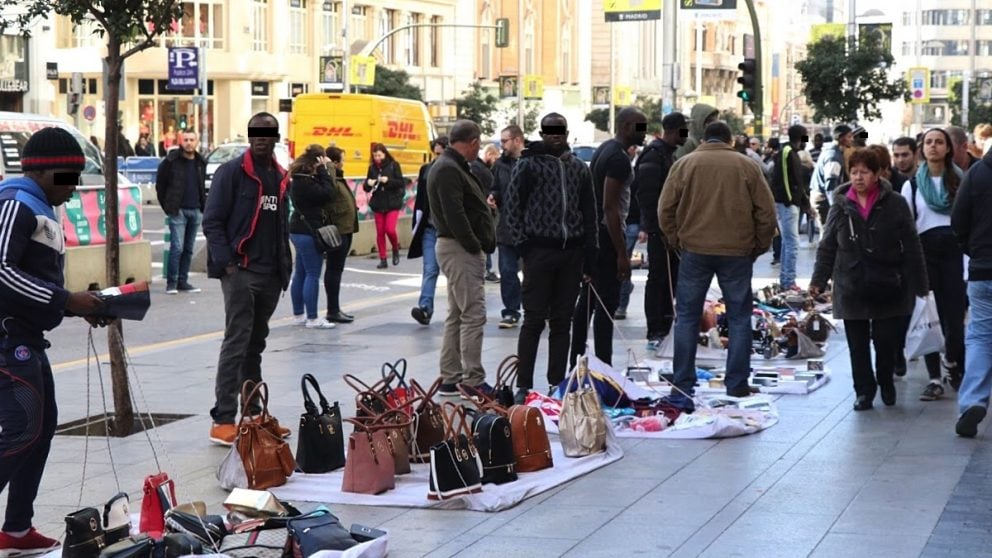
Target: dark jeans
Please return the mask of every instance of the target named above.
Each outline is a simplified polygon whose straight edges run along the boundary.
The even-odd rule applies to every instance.
[[[891,318],[870,320],[844,320],[846,336],[850,355],[854,387],[856,395],[874,398],[878,386],[883,385],[888,386],[893,384],[895,349],[905,318],[900,316]],[[874,345],[875,353],[875,365],[873,374],[870,343]]]
[[[593,317],[595,356],[606,364],[612,364],[613,348],[613,316],[618,306],[620,290],[620,282],[617,278],[617,255],[606,227],[599,226],[599,248],[596,266],[592,278],[592,286],[597,291],[602,303],[586,288],[581,289],[573,314],[571,352],[569,362],[570,366],[574,366],[578,356],[585,353],[591,313]]]
[[[503,244],[498,244],[498,258],[500,277],[500,290],[503,306],[502,317],[508,317],[513,316],[519,318],[521,306],[521,282],[518,274],[520,270],[520,255],[514,246]]]
[[[924,253],[930,287],[934,294],[942,330],[945,340],[944,354],[947,361],[957,364],[962,369],[965,361],[964,332],[964,323],[967,304],[967,286],[963,278],[963,255],[950,227],[941,227],[926,231],[920,237]],[[924,357],[930,379],[940,379],[941,375],[940,353],[931,353]]]
[[[632,258],[633,251],[637,243],[640,230],[640,225],[637,223],[627,223],[625,230],[625,241],[626,251],[628,259]],[[634,288],[633,282],[629,279],[621,284],[618,307],[626,311],[629,304],[629,300]]]
[[[679,270],[679,253],[674,250],[669,250],[659,233],[653,233],[648,235],[647,250],[649,267],[644,296],[644,310],[647,323],[647,340],[663,338],[669,334],[674,320],[674,294],[676,289]]]
[[[170,230],[170,248],[167,281],[168,285],[181,285],[188,282],[188,278],[196,237],[202,218],[202,214],[199,209],[180,209],[176,216],[167,216],[168,225]]]
[[[519,335],[517,352],[519,359],[517,387],[532,389],[538,347],[546,322],[549,326],[547,379],[551,387],[561,383],[565,376],[569,345],[569,330],[582,279],[583,253],[581,248],[565,250],[532,247],[523,258],[524,276],[522,291],[524,318]]]
[[[695,361],[700,329],[700,321],[707,293],[715,274],[726,306],[729,329],[729,341],[725,384],[728,392],[748,387],[752,341],[751,317],[752,313],[752,299],[751,282],[753,270],[753,260],[749,257],[702,255],[689,252],[682,252],[676,296],[677,314],[675,325],[673,370],[675,374],[675,385],[685,393],[693,393],[697,377]]]
[[[337,249],[329,251],[326,256],[327,262],[327,267],[324,277],[324,286],[327,303],[327,315],[329,316],[337,313],[341,311],[340,300],[340,290],[342,277],[347,258],[350,252],[353,236],[352,234],[342,234],[342,243]]]
[[[776,235],[773,239],[772,245],[773,257],[774,260],[781,260],[782,252],[782,239],[781,235]]]
[[[51,366],[43,349],[7,343],[0,338],[0,426],[0,490],[9,489],[3,531],[22,531],[31,528],[34,511],[33,504],[36,498],[57,424],[57,410]]]
[[[281,291],[281,281],[277,274],[260,274],[240,269],[234,273],[227,275],[221,279],[225,308],[225,334],[220,353],[216,377],[215,391],[216,403],[209,413],[216,424],[234,424],[238,411],[238,398],[243,384],[246,380],[261,381],[261,355],[265,348],[269,327],[268,323],[278,303]]]

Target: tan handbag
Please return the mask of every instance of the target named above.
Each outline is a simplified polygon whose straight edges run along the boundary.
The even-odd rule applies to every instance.
[[[395,487],[395,465],[384,428],[364,421],[347,418],[343,420],[353,423],[355,429],[348,441],[346,461],[342,485],[342,492],[348,492],[366,494],[379,494]]]
[[[587,357],[583,356],[579,359],[576,371],[570,378],[566,386],[562,402],[562,408],[559,419],[559,435],[565,455],[569,457],[579,457],[605,451],[607,428],[606,417],[602,410],[599,397],[589,378]],[[571,389],[575,384],[575,391]]]
[[[252,388],[250,393],[242,397],[242,414],[235,446],[244,466],[249,489],[262,490],[282,485],[295,469],[295,460],[288,444],[279,436],[273,433],[267,425],[272,424],[272,418],[268,411],[268,390],[265,382],[259,382]],[[250,402],[257,398],[260,403],[261,410],[258,421],[252,419],[249,415]]]

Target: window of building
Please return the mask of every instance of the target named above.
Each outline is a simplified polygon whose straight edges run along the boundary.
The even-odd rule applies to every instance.
[[[292,54],[307,54],[307,49],[308,37],[307,30],[309,26],[309,19],[307,16],[307,0],[290,0],[289,11],[290,30],[289,45],[289,52]]]
[[[560,57],[559,80],[562,83],[568,83],[572,81],[572,66],[571,62],[572,44],[571,22],[567,20],[563,22],[562,34],[560,38]]]
[[[524,50],[525,74],[533,74],[535,71],[535,44],[534,21],[533,15],[527,17],[525,25]]]
[[[419,27],[414,27],[408,32],[409,38],[409,48],[410,50],[409,65],[414,66],[420,66],[424,63],[421,58],[421,45],[423,29]],[[410,19],[412,25],[423,25],[423,15],[419,13],[412,13]]]
[[[252,5],[252,50],[258,52],[265,52],[269,50],[268,31],[268,18],[269,4],[268,0],[253,0]]]
[[[962,10],[924,10],[922,16],[923,25],[946,26],[970,25],[970,10]]]
[[[493,79],[493,37],[496,31],[488,29],[479,29],[479,36],[480,47],[479,52],[480,60],[478,65],[479,71],[479,79]],[[485,7],[480,18],[480,25],[494,25],[491,5],[485,3]]]
[[[251,85],[251,100],[252,114],[256,114],[260,112],[268,112],[269,108],[270,86],[269,82],[261,81],[257,82],[252,80]]]
[[[976,43],[976,56],[992,56],[992,40],[977,40]]]
[[[368,10],[368,6],[353,6],[351,9],[351,19],[349,31],[349,40],[353,41],[361,39],[367,39],[369,34],[367,26],[368,22],[367,18]]]
[[[907,26],[912,24],[913,16],[913,12],[906,11],[908,12],[903,12],[902,17],[902,24]]]
[[[224,4],[223,0],[196,0],[183,3],[183,14],[180,20],[173,21],[168,31],[159,36],[159,45],[164,46],[188,46],[192,44],[203,48],[224,49],[224,23],[223,16]]]
[[[902,42],[901,47],[901,54],[904,56],[908,56],[913,55],[915,43],[911,42]]]
[[[214,117],[213,80],[208,80],[207,103],[206,110],[194,103],[192,92],[182,92],[168,91],[165,86],[167,80],[142,80],[138,82],[139,96],[139,134],[148,135],[152,144],[159,150],[159,155],[163,155],[172,147],[177,146],[182,131],[187,129],[199,132],[204,128],[207,132],[207,147],[216,143],[214,135]]]
[[[82,80],[83,88],[82,94],[87,95],[96,95],[99,93],[98,89],[98,81],[95,77]],[[72,80],[65,78],[60,78],[58,81],[58,90],[60,94],[66,94],[69,90],[69,82]]]
[[[992,25],[992,9],[980,9],[976,11],[976,25]]]
[[[393,29],[394,25],[393,20],[396,11],[389,9],[383,9],[379,11],[377,37],[383,37]],[[380,46],[382,57],[383,64],[392,64],[394,60],[395,46],[394,37],[390,35]]]
[[[430,28],[430,45],[431,49],[430,58],[430,67],[439,67],[441,60],[441,30],[436,25],[441,25],[443,20],[441,16],[431,16],[430,23],[433,25]]]
[[[322,27],[323,46],[325,51],[331,48],[336,48],[343,49],[342,38],[340,24],[340,2],[323,1],[321,17]]]
[[[96,34],[96,30],[101,28],[98,22],[87,17],[84,21],[77,25],[72,24],[72,43],[70,46],[74,48],[85,47],[100,47],[103,41],[100,36]]]

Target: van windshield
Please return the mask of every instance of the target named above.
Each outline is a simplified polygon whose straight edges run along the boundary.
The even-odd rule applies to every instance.
[[[28,130],[0,130],[0,149],[2,149],[3,165],[6,174],[21,174],[21,154],[24,146],[33,132]],[[82,174],[102,174],[102,156],[98,149],[80,135],[73,133],[69,130],[80,145],[86,158],[86,163]]]

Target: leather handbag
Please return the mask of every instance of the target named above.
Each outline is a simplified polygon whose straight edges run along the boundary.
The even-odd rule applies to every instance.
[[[379,494],[395,487],[395,465],[393,455],[390,451],[385,429],[367,420],[348,419],[344,419],[356,427],[349,437],[346,461],[341,491],[366,494]]]
[[[161,543],[161,552],[162,558],[178,558],[184,556],[203,554],[203,547],[200,541],[190,535],[183,533],[170,533],[163,536]]]
[[[288,542],[288,531],[284,528],[269,529],[264,528],[248,532],[236,534],[230,534],[225,537],[220,547],[220,554],[234,558],[283,558]]]
[[[268,390],[265,382],[260,382],[253,387],[248,397],[242,399],[242,415],[239,427],[239,433],[235,445],[243,463],[248,482],[248,487],[252,489],[264,489],[283,485],[296,467],[295,461],[288,444],[279,436],[266,427],[266,422],[271,420],[268,410]],[[257,398],[261,406],[259,421],[252,420],[248,415],[249,402]]]
[[[412,423],[410,416],[398,409],[393,409],[375,417],[367,417],[360,419],[356,419],[381,429],[386,439],[389,450],[393,457],[394,467],[394,474],[399,475],[411,473],[409,449],[410,437],[409,428]]]
[[[509,420],[511,431],[511,438],[517,473],[533,472],[553,467],[553,459],[543,414],[539,409],[525,405],[515,405],[507,409],[500,409],[490,406],[495,410],[504,414]]]
[[[575,374],[571,375],[566,387],[562,401],[562,409],[559,419],[559,436],[565,455],[569,457],[579,457],[605,451],[607,430],[607,419],[603,412],[598,394],[590,381],[588,367],[588,358],[584,356],[579,359]],[[573,391],[573,385],[577,386]]]
[[[208,515],[201,513],[193,513],[173,508],[166,513],[165,520],[167,530],[172,533],[180,533],[189,535],[198,541],[205,547],[209,549],[218,549],[224,537],[228,534],[223,517],[216,515]]]
[[[96,508],[84,508],[65,516],[66,529],[64,542],[62,548],[62,556],[66,558],[96,558],[106,546],[101,520],[100,513]]]
[[[260,412],[259,415],[250,417],[253,421],[257,422],[265,429],[278,438],[282,438],[279,424],[276,418],[269,414]],[[243,407],[251,408],[250,404],[257,396],[252,395],[257,384],[252,380],[246,380],[242,386],[241,399]],[[247,417],[249,413],[243,412],[243,417]],[[266,385],[265,390],[266,397],[268,393]]]
[[[515,355],[509,355],[498,365],[493,393],[495,402],[503,407],[508,408],[513,405],[515,400],[514,395],[513,384],[517,378],[518,364],[518,357]]]
[[[472,422],[473,441],[479,453],[482,464],[481,483],[503,484],[517,480],[516,468],[510,424],[508,419],[504,416],[495,412],[475,412]]]
[[[325,473],[343,467],[345,463],[344,440],[340,407],[336,401],[333,406],[328,404],[315,377],[310,374],[304,374],[301,381],[305,412],[301,413],[296,455],[297,468],[305,473]],[[308,382],[317,393],[320,409],[312,400],[307,386]]]
[[[410,401],[414,396],[406,381],[407,361],[403,357],[392,363],[384,363],[381,369],[382,381],[381,380],[382,392],[390,408],[401,409],[408,415],[412,413],[412,407]]]
[[[324,550],[342,551],[357,545],[358,543],[351,535],[350,530],[344,527],[336,516],[326,511],[322,510],[307,515],[289,520],[287,525],[292,553],[295,558],[306,558]]]
[[[105,540],[108,545],[112,545],[120,541],[129,536],[131,528],[131,523],[129,497],[126,493],[120,492],[109,500],[104,506],[103,517],[103,524]]]
[[[346,383],[356,391],[356,404],[358,417],[375,416],[383,413],[389,409],[389,404],[383,393],[380,391],[384,389],[383,381],[378,382],[374,386],[370,386],[355,376],[350,374],[344,374],[343,378]]]
[[[155,548],[155,541],[146,534],[141,534],[134,537],[127,537],[103,549],[99,554],[99,558],[152,558]]]
[[[482,491],[481,478],[482,464],[480,456],[474,444],[470,427],[463,407],[450,403],[443,403],[442,408],[446,425],[446,438],[444,442],[431,447],[431,463],[429,481],[428,500],[443,500]]]
[[[174,483],[164,471],[144,478],[143,495],[139,524],[139,531],[148,534],[153,537],[159,536],[164,530],[164,513],[175,504],[176,500]]]
[[[440,405],[433,400],[443,381],[439,377],[426,392],[416,380],[410,380],[410,388],[419,401],[413,408],[410,447],[410,460],[416,463],[427,463],[430,459],[430,448],[445,440],[445,424],[443,415]]]

